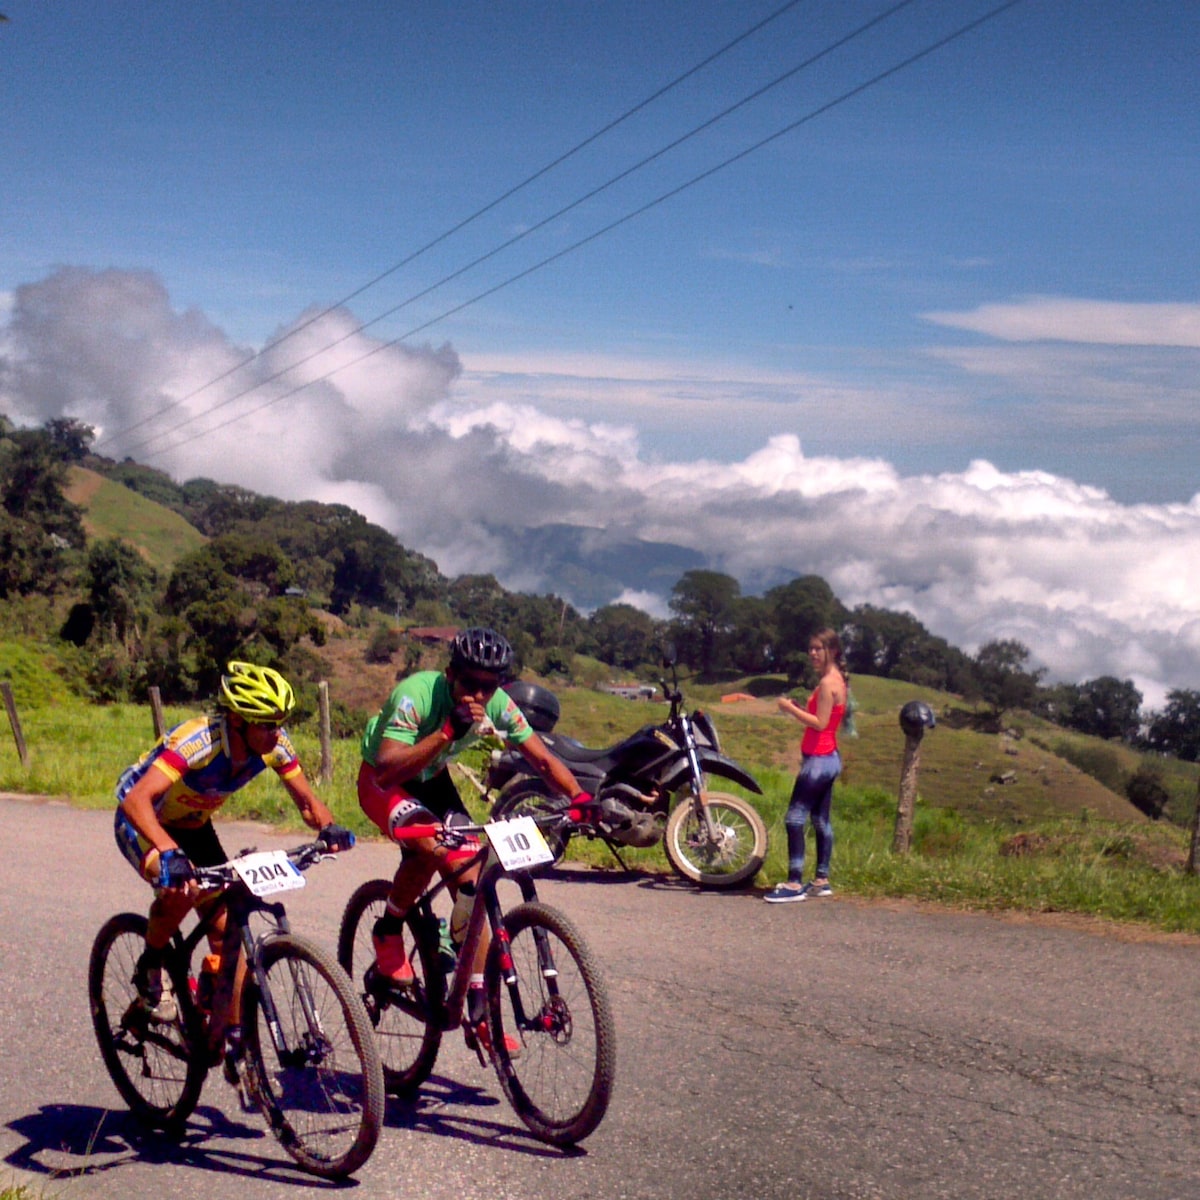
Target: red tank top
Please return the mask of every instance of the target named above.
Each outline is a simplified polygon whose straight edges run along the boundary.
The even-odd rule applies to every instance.
[[[807,726],[801,742],[801,753],[807,756],[830,754],[838,750],[836,733],[844,714],[846,706],[843,702],[832,707],[828,724],[823,731]],[[805,710],[815,716],[817,711],[818,689],[811,694]]]

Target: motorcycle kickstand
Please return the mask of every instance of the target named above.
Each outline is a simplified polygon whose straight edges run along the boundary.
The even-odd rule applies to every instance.
[[[617,848],[616,844],[606,837],[603,840],[610,851],[617,860],[619,864],[626,873],[633,873],[633,869],[625,862]]]

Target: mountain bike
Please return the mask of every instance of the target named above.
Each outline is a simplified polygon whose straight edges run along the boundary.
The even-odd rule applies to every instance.
[[[361,1167],[374,1149],[381,1128],[385,1098],[382,1068],[372,1026],[353,985],[331,955],[313,942],[291,933],[283,903],[267,897],[305,885],[301,871],[331,855],[322,841],[285,851],[244,851],[224,865],[194,868],[200,889],[223,889],[187,936],[177,930],[163,959],[176,997],[176,1015],[167,1021],[151,1014],[134,985],[135,966],[145,946],[146,916],[132,913],[116,914],[101,927],[91,950],[88,984],[93,1022],[103,1060],[116,1087],[136,1117],[151,1126],[177,1134],[197,1104],[207,1073],[221,1056],[212,1044],[210,1015],[194,995],[191,963],[220,909],[227,913],[224,949],[215,982],[214,1012],[233,995],[241,956],[247,964],[241,995],[243,1050],[239,1057],[225,1056],[225,1072],[247,1108],[259,1108],[284,1149],[307,1171],[325,1178],[343,1178]]]
[[[412,1094],[431,1075],[443,1033],[461,1026],[474,959],[486,923],[492,934],[484,973],[487,1037],[474,1045],[482,1063],[491,1062],[506,1097],[525,1126],[540,1140],[559,1146],[572,1146],[593,1132],[606,1114],[614,1079],[616,1044],[611,1008],[600,971],[580,932],[564,914],[538,900],[531,869],[553,859],[538,824],[560,823],[564,818],[555,815],[479,824],[410,826],[397,832],[404,837],[436,837],[448,846],[461,846],[466,836],[484,833],[487,840],[456,872],[429,887],[405,917],[405,944],[416,976],[411,984],[398,985],[377,973],[371,937],[373,923],[383,914],[392,881],[380,878],[361,885],[348,901],[339,933],[338,961],[363,990],[363,1000],[379,1045],[387,1091],[397,1095]],[[482,866],[460,947],[453,949],[433,906],[451,882],[480,862]],[[520,888],[521,903],[503,912],[496,885],[507,877]]]

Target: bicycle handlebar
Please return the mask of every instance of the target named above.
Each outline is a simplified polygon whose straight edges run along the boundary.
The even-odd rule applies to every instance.
[[[415,824],[398,828],[392,832],[392,838],[397,841],[408,841],[432,837],[444,845],[455,847],[462,845],[466,838],[485,832],[489,824],[503,823],[499,822],[479,823],[461,823],[450,826],[442,824]],[[568,810],[558,812],[521,814],[530,816],[540,829],[576,823]]]
[[[193,866],[195,881],[202,887],[228,886],[240,878],[232,864],[235,860],[256,852],[253,847],[242,850],[225,863],[212,866]],[[318,840],[285,851],[289,860],[298,870],[303,871],[323,859],[338,857],[337,853],[330,851],[323,841]]]

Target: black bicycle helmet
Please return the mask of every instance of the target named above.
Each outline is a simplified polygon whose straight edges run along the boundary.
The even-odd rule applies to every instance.
[[[513,660],[513,649],[505,638],[490,629],[481,627],[472,627],[460,631],[453,640],[451,654],[451,666],[487,671],[502,675],[510,668]]]

